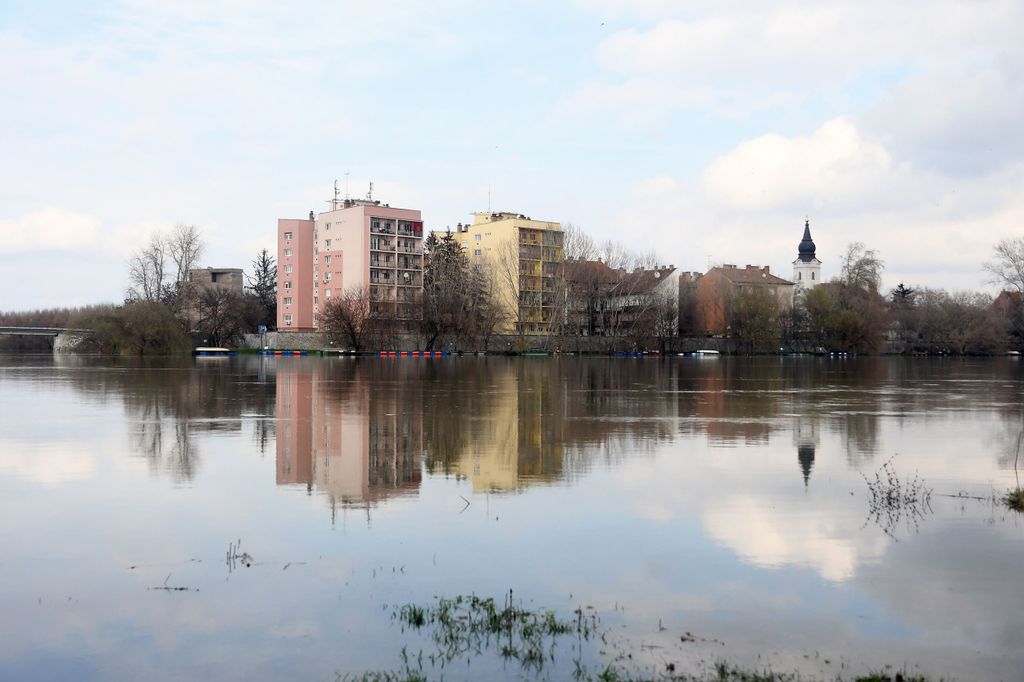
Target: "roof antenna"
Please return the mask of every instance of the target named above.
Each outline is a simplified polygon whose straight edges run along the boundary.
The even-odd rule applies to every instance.
[[[335,178],[334,185],[334,193],[333,200],[331,201],[332,207],[331,205],[332,210],[337,210],[339,201],[338,199],[339,195],[338,181]]]
[[[350,201],[349,184],[349,177],[350,173],[346,171],[345,176],[345,200],[346,202]]]
[[[491,200],[491,185],[489,182],[488,187],[488,213],[491,213],[492,209]]]
[[[372,201],[373,183],[371,180],[369,183],[369,187],[368,191],[366,195],[366,199],[369,201]]]

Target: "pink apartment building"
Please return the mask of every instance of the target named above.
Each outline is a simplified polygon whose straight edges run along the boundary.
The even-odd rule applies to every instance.
[[[369,294],[372,313],[396,320],[400,330],[412,328],[418,316],[422,292],[423,246],[423,225],[420,210],[393,208],[378,201],[345,199],[332,201],[332,209],[305,220],[278,219],[278,329],[282,331],[315,331],[319,326],[319,313],[332,298],[340,297],[347,291],[361,290]]]

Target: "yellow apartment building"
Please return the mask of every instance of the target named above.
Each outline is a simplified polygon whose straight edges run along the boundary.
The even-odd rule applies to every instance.
[[[506,212],[475,212],[472,225],[458,225],[453,236],[464,248],[471,264],[486,266],[491,274],[496,297],[506,311],[503,321],[496,330],[500,334],[549,335],[558,316],[557,287],[564,258],[562,230],[558,222],[535,220],[521,214]]]

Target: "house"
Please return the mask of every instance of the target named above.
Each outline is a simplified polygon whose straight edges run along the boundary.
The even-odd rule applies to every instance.
[[[747,265],[741,269],[733,264],[726,264],[711,269],[697,280],[697,309],[698,327],[701,332],[708,335],[722,335],[727,334],[731,325],[730,318],[731,305],[734,299],[746,290],[755,289],[765,292],[774,300],[780,312],[792,310],[795,284],[771,273],[769,266]]]

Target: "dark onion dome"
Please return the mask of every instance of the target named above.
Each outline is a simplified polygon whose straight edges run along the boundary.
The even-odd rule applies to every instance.
[[[809,225],[809,219],[805,223],[805,228],[803,236],[798,248],[799,259],[804,262],[810,262],[816,259],[816,247],[811,237]]]

